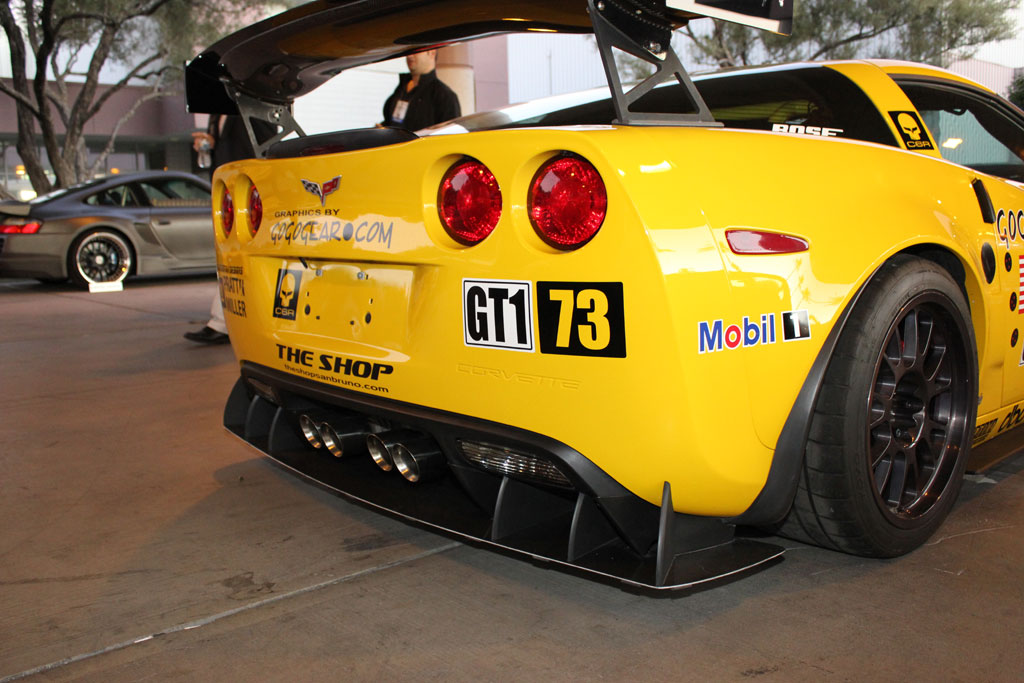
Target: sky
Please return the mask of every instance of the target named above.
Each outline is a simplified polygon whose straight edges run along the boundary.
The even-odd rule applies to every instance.
[[[1016,68],[1024,67],[1024,3],[1022,6],[1011,13],[1016,23],[1015,38],[986,45],[980,49],[975,58]]]

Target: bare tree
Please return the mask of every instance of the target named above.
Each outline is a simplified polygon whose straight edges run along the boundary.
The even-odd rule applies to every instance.
[[[17,150],[33,188],[40,193],[84,180],[103,166],[123,125],[145,101],[171,94],[180,85],[181,61],[224,32],[240,25],[260,12],[258,4],[236,0],[52,0],[11,0],[0,6],[0,22],[6,35],[13,73],[10,83],[0,80],[0,93],[12,97],[16,106],[18,130]],[[130,85],[143,85],[147,88],[115,125],[105,146],[90,166],[84,135],[86,125],[118,92]],[[101,72],[110,65],[120,67],[121,76],[113,83],[100,85]],[[55,177],[52,182],[46,172],[47,162]],[[46,160],[39,153],[41,141]]]

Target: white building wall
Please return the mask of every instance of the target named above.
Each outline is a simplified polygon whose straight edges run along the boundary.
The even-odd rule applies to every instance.
[[[313,134],[357,128],[371,127],[383,120],[383,104],[398,84],[398,74],[407,71],[405,59],[401,58],[353,69],[343,72],[312,92],[297,99],[294,104],[293,115],[306,134]]]
[[[979,83],[991,89],[1002,96],[1006,96],[1013,82],[1016,73],[1019,69],[978,59],[967,59],[954,62],[950,65],[949,70]]]
[[[606,81],[602,65],[593,36],[530,34],[511,34],[508,39],[509,93],[510,104],[553,95],[576,91],[604,85]]]

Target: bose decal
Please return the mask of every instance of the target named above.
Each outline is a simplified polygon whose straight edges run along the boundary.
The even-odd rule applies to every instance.
[[[844,133],[844,129],[800,125],[792,124],[773,124],[772,131],[777,132],[808,135],[822,137],[836,137]]]

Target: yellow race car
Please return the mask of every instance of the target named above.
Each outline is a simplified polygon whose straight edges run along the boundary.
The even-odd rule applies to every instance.
[[[900,62],[844,61],[742,70],[690,79],[670,47],[671,30],[707,14],[785,32],[792,4],[657,0],[514,2],[315,1],[226,37],[194,60],[187,70],[190,109],[273,122],[280,133],[257,147],[262,158],[226,165],[214,177],[214,218],[222,299],[241,374],[224,411],[227,428],[281,464],[349,498],[469,539],[642,586],[677,589],[756,567],[781,555],[781,547],[735,530],[754,526],[850,553],[890,558],[917,548],[936,530],[955,503],[968,460],[1007,453],[1006,439],[978,448],[1024,421],[1024,341],[1019,338],[1024,277],[1024,112],[982,87],[941,69]],[[483,35],[533,30],[595,33],[610,89],[557,108],[521,107],[473,116],[418,134],[384,128],[305,136],[290,115],[290,103],[343,69]],[[631,52],[657,69],[652,77],[629,90],[614,69],[614,50]]]

